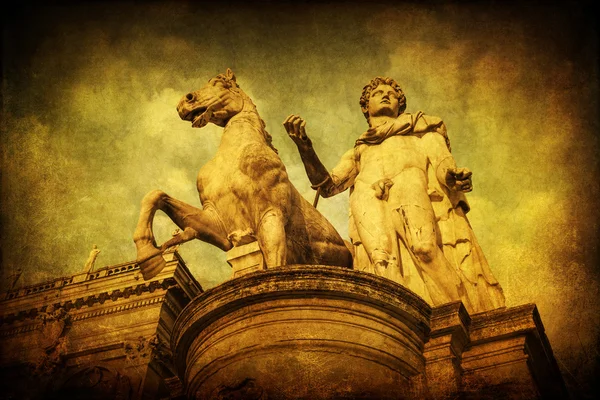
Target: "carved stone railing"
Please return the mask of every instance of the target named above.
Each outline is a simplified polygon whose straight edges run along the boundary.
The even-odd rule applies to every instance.
[[[116,301],[120,299],[149,292],[159,289],[167,289],[177,285],[177,281],[171,272],[166,271],[162,276],[158,276],[152,281],[143,281],[137,264],[133,261],[105,267],[89,273],[82,273],[67,277],[63,277],[42,283],[28,286],[0,295],[2,306],[0,318],[0,325],[28,319],[35,319],[38,314],[45,312],[48,307],[55,309],[63,308],[67,311],[74,309],[78,310],[85,306],[90,307],[96,304],[103,304],[107,301]],[[165,254],[167,261],[173,268],[183,261],[177,253],[172,251]],[[0,335],[8,333],[4,330]],[[187,280],[182,284],[187,285]]]
[[[166,290],[177,285],[174,278],[159,280],[148,282],[144,282],[137,285],[111,291],[105,291],[93,295],[81,297],[71,300],[65,300],[54,303],[38,308],[33,308],[16,313],[0,316],[0,325],[7,324],[28,319],[35,319],[40,313],[45,312],[47,308],[51,306],[55,310],[61,308],[66,311],[79,310],[84,306],[91,307],[97,304],[103,304],[108,301],[115,301],[137,295],[141,295],[147,292],[151,293],[158,289]],[[110,313],[111,309],[106,309],[96,312],[104,314]],[[10,334],[10,331],[1,331],[0,336]],[[74,319],[81,319],[87,317],[84,315],[79,315]],[[126,306],[130,308],[137,306],[133,303]],[[88,317],[97,315],[92,313]],[[116,309],[113,311],[120,311],[120,309]]]
[[[135,270],[139,270],[139,266],[134,261],[133,261],[111,266],[107,266],[91,272],[76,274],[71,276],[58,278],[41,283],[27,286],[17,289],[7,291],[3,297],[6,300],[10,300],[39,293],[44,291],[61,288],[74,284],[89,280],[92,280],[125,272],[129,272]]]

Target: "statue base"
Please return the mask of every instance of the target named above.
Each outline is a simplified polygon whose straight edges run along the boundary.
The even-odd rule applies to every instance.
[[[460,302],[433,308],[413,293],[392,281],[373,275],[343,268],[319,266],[289,266],[250,273],[226,282],[201,294],[190,302],[177,319],[172,336],[175,363],[188,399],[216,399],[233,398],[256,399],[420,399],[466,398],[489,399],[499,398],[526,399],[567,397],[563,382],[534,305],[500,309],[470,316]]]
[[[458,398],[468,400],[521,399],[569,399],[568,393],[548,340],[545,334],[541,319],[535,305],[531,304],[508,308],[502,308],[469,316],[462,303],[456,302],[433,308],[430,321],[431,330],[425,348],[427,386],[428,394],[432,399],[453,399]]]

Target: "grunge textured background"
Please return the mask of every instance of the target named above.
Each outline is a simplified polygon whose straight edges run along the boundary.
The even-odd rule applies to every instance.
[[[174,108],[180,97],[230,66],[236,74],[241,87],[253,98],[295,185],[308,200],[314,196],[294,145],[286,136],[281,122],[293,112],[307,119],[307,131],[324,163],[331,168],[367,126],[357,103],[363,86],[375,75],[396,77],[406,93],[409,113],[420,110],[445,119],[457,163],[474,171],[474,191],[468,196],[472,209],[468,217],[511,306],[531,302],[537,304],[559,363],[571,388],[582,397],[593,392],[592,377],[598,374],[600,326],[598,234],[599,160],[598,75],[598,31],[592,10],[587,2],[427,2],[423,4],[380,2],[331,2],[326,4],[261,2],[252,6],[233,3],[210,4],[179,2],[92,2],[24,3],[17,8],[2,10],[1,255],[3,285],[19,267],[23,272],[19,286],[80,272],[94,243],[100,248],[98,267],[135,259],[132,237],[141,198],[156,187],[175,197],[199,206],[195,185],[196,172],[210,158],[219,142],[220,128],[211,126],[198,131],[179,119]],[[188,243],[179,250],[205,289],[230,278],[223,252],[202,243]],[[319,202],[319,208],[347,238],[348,194]],[[154,223],[159,239],[168,239],[175,227],[163,214]]]

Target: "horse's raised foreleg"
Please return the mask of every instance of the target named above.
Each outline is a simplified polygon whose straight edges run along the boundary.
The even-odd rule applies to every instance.
[[[170,247],[194,239],[198,239],[214,245],[226,251],[232,247],[215,211],[211,209],[200,209],[173,198],[161,191],[156,190],[147,194],[142,200],[139,220],[134,235],[134,240],[137,250],[137,262],[140,266],[143,277],[147,280],[158,274],[166,265],[161,253]],[[154,216],[157,210],[165,212],[182,231],[161,246],[157,246],[152,228]]]

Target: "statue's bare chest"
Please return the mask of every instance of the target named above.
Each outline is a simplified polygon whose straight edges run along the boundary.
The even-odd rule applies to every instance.
[[[427,162],[427,156],[422,147],[421,137],[413,135],[399,135],[390,137],[381,143],[376,145],[365,146],[361,150],[359,160],[361,174],[368,174],[375,173],[381,176],[390,178],[406,169],[414,167],[425,170]]]

